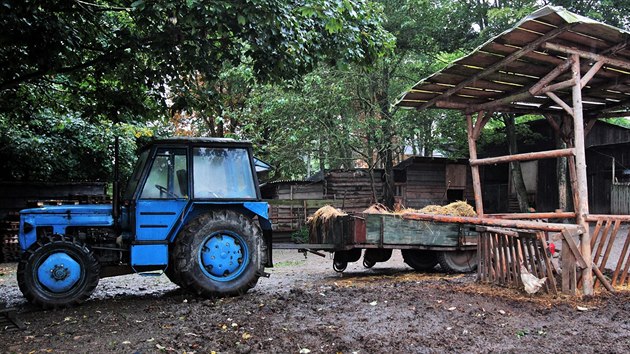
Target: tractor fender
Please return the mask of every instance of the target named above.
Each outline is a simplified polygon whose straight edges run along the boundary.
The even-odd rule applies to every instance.
[[[182,215],[180,222],[171,233],[169,240],[170,243],[174,243],[176,238],[187,222],[206,212],[223,209],[224,210],[232,210],[241,213],[250,218],[257,216],[259,221],[260,227],[263,233],[263,238],[267,248],[266,267],[272,267],[272,224],[269,218],[267,202],[230,202],[218,201],[216,202],[193,202],[188,205]]]

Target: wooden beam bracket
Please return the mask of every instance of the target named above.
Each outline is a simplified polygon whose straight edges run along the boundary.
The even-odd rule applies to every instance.
[[[545,94],[560,106],[570,115],[573,116],[574,112],[572,108],[556,95],[552,92],[546,92]]]

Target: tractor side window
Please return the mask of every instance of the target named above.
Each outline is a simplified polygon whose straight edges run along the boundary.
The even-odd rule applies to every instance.
[[[159,149],[152,165],[141,195],[142,199],[188,199],[187,159],[185,149]]]
[[[215,198],[223,199],[228,198],[251,199],[257,197],[248,150],[239,148],[193,148],[194,198]]]

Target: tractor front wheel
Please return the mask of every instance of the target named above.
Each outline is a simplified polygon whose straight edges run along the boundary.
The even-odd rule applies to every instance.
[[[99,281],[100,266],[90,249],[74,238],[58,235],[50,237],[44,237],[40,239],[25,251],[18,265],[17,278],[19,288],[28,301],[44,308],[61,308],[80,304],[90,297]]]
[[[174,261],[172,265],[177,279],[181,286],[194,292],[203,297],[230,296],[243,294],[255,286],[261,274],[263,274],[266,254],[266,247],[260,228],[249,218],[235,211],[224,210],[208,212],[192,220],[178,236],[174,248]]]

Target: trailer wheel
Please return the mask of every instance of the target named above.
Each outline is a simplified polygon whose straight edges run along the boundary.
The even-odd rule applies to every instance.
[[[466,251],[444,251],[438,253],[438,260],[440,265],[446,272],[457,273],[464,273],[471,272],[477,269],[477,254],[476,250],[470,250]]]
[[[178,237],[174,246],[174,259],[173,270],[176,275],[174,279],[181,282],[184,288],[191,290],[201,296],[208,297],[241,295],[255,286],[260,275],[263,274],[266,255],[266,246],[263,240],[261,230],[251,219],[235,211],[223,210],[209,212],[191,220]]]
[[[24,253],[18,265],[17,274],[18,287],[29,302],[47,309],[68,307],[80,304],[89,298],[99,282],[100,266],[91,250],[73,237],[67,237],[60,235],[42,237],[28,249]]]
[[[401,251],[403,258],[404,262],[410,266],[417,271],[427,271],[433,269],[438,263],[437,255],[435,251],[402,249]]]
[[[348,262],[346,261],[342,261],[336,260],[334,261],[333,262],[333,270],[339,273],[342,273],[347,268]]]

